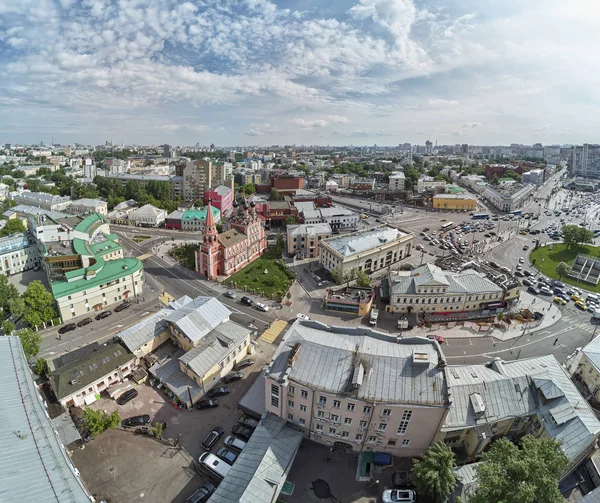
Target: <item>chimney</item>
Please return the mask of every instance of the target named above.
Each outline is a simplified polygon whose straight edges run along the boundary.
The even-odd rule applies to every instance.
[[[300,348],[301,344],[297,342],[296,344],[295,342],[288,356],[288,365],[292,366],[293,368],[293,365],[296,360],[299,353]]]

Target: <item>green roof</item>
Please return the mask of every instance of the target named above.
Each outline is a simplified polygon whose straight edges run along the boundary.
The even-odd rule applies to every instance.
[[[89,245],[88,247],[94,255],[102,255],[123,249],[119,244],[111,240],[106,240],[101,242]]]
[[[119,343],[110,343],[105,346],[100,346],[87,356],[64,366],[54,371],[50,374],[50,379],[56,395],[59,400],[66,397],[96,381],[106,375],[116,370],[133,359],[135,356]],[[73,385],[70,383],[76,381]]]
[[[87,247],[87,243],[85,240],[78,238],[74,238],[72,242],[72,247],[75,253],[86,256],[91,255],[91,254]]]
[[[194,219],[205,220],[206,218],[207,210],[208,206],[200,209],[194,208],[187,210],[183,213],[182,220],[190,220]],[[216,218],[220,215],[220,210],[212,206],[211,205],[213,216]]]
[[[107,261],[102,260],[100,257],[96,257],[97,262],[92,266],[87,268],[69,272],[66,276],[71,277],[84,276],[80,279],[70,281],[62,280],[49,283],[53,294],[57,299],[67,295],[71,295],[80,291],[95,287],[131,274],[142,268],[142,262],[134,258],[126,258]],[[85,279],[85,276],[88,271],[96,271],[95,275],[89,279]]]
[[[92,213],[81,221],[80,223],[76,225],[75,230],[86,233],[91,234],[96,227],[104,223],[108,223],[108,220],[101,215],[97,213]]]

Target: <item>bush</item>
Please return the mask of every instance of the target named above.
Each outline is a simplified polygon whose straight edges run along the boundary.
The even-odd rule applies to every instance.
[[[115,411],[109,415],[97,410],[89,409],[84,410],[83,418],[85,425],[90,432],[91,437],[95,437],[110,428],[115,428],[120,425],[121,419],[119,412]]]

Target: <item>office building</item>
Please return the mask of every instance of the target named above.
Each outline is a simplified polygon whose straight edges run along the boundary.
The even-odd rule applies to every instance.
[[[287,225],[287,248],[289,256],[297,256],[300,258],[311,258],[318,257],[319,253],[319,242],[323,239],[328,238],[332,236],[332,230],[329,224],[320,223],[317,224]]]
[[[477,207],[477,200],[466,194],[437,194],[433,196],[433,208],[443,210],[471,211],[475,211]]]
[[[536,190],[535,186],[531,184],[523,185],[511,180],[497,186],[487,185],[483,193],[483,197],[496,208],[505,212],[511,212],[522,208],[529,199],[532,193]]]

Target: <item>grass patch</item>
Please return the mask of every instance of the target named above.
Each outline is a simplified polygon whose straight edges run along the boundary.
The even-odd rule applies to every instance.
[[[200,245],[184,245],[168,252],[175,258],[186,267],[191,270],[195,270],[195,252],[200,249]]]
[[[141,235],[134,235],[132,239],[136,242],[138,243],[151,239],[151,236]]]
[[[575,247],[568,249],[566,244],[554,244],[551,251],[549,246],[541,247],[531,252],[529,260],[537,260],[534,267],[550,278],[556,279],[560,279],[563,283],[581,287],[587,290],[600,293],[600,285],[595,285],[581,281],[577,281],[565,275],[561,280],[556,272],[556,267],[561,261],[571,265],[578,254],[583,254],[600,258],[600,247],[585,245]]]
[[[229,284],[233,282],[240,288],[246,287],[251,290],[258,292],[264,292],[265,295],[271,297],[275,294],[280,297],[286,292],[294,278],[294,274],[274,251],[269,251],[247,266],[230,277],[225,283]],[[268,274],[264,274],[265,269],[268,270]]]

